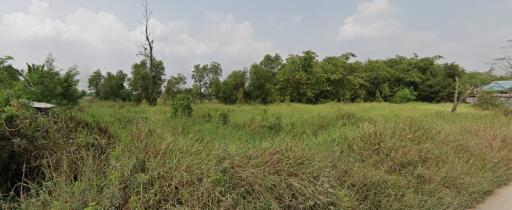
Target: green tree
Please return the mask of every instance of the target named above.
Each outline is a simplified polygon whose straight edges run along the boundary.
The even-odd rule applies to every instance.
[[[306,51],[301,55],[291,55],[286,59],[286,63],[279,69],[276,76],[277,82],[277,88],[282,99],[290,102],[309,103],[317,103],[318,99],[317,96],[321,89],[317,86],[323,83],[320,78],[315,69],[318,63],[316,54],[312,51]]]
[[[461,78],[464,71],[459,65],[452,63],[449,64],[435,65],[427,71],[418,88],[417,92],[417,96],[418,100],[428,102],[446,102],[451,101],[454,94],[455,86],[455,77]]]
[[[138,63],[136,63],[132,65],[132,73],[131,71],[132,76],[129,82],[129,86],[131,93],[133,102],[139,103],[143,102],[145,99],[149,94],[149,73],[147,70],[147,64],[146,60],[142,60]]]
[[[249,78],[247,90],[249,100],[256,102],[265,104],[277,102],[279,98],[276,87],[276,79],[275,79],[278,69],[282,68],[283,62],[282,57],[278,54],[272,55],[266,54],[260,63],[251,65],[249,72]]]
[[[20,90],[22,97],[23,97],[29,100],[52,103],[59,105],[76,105],[81,96],[80,92],[77,87],[78,85],[78,79],[76,79],[79,73],[76,66],[71,67],[62,75],[55,65],[55,59],[50,53],[43,65],[27,64],[27,71],[23,77],[26,81],[20,84]]]
[[[127,90],[125,85],[127,78],[127,74],[120,70],[114,74],[108,72],[101,86],[100,98],[103,100],[122,100],[124,101],[129,100],[130,96],[128,91]]]
[[[249,70],[249,77],[248,90],[248,95],[251,101],[265,104],[277,102],[278,101],[278,97],[276,89],[276,85],[275,74],[272,70],[263,66],[259,64],[253,64]]]
[[[156,105],[157,100],[160,96],[162,92],[162,86],[164,82],[165,68],[163,62],[159,60],[155,60],[153,63],[154,67],[153,72],[153,79],[150,79],[150,73],[148,63],[146,59],[144,59],[139,62],[132,65],[132,77],[129,83],[130,90],[132,94],[133,100],[138,103],[145,101],[151,105]]]
[[[320,97],[322,100],[339,101],[351,102],[361,100],[363,96],[364,80],[362,72],[362,63],[358,62],[349,63],[349,60],[356,56],[352,53],[347,53],[340,56],[324,58],[318,67],[319,73],[326,85],[321,89]]]
[[[88,80],[88,87],[89,91],[92,91],[95,96],[98,97],[100,96],[101,90],[100,88],[105,78],[100,69],[98,69],[92,73]]]
[[[260,65],[267,69],[268,69],[273,72],[275,72],[283,65],[283,61],[282,57],[278,54],[272,55],[269,54],[265,55],[261,62],[258,64]]]
[[[222,82],[219,96],[219,100],[223,103],[228,104],[242,103],[245,102],[246,89],[247,81],[247,70],[236,70],[229,74],[227,78]]]
[[[192,78],[194,82],[194,85],[200,100],[206,100],[204,99],[212,100],[218,98],[218,96],[220,89],[221,82],[220,78],[222,75],[222,68],[220,63],[216,62],[211,62],[213,63],[202,65],[198,64],[193,66]]]

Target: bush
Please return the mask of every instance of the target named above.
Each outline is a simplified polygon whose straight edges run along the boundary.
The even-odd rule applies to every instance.
[[[416,100],[416,94],[414,91],[407,88],[402,88],[404,89],[401,89],[397,92],[395,94],[392,98],[391,101],[393,103],[405,103],[410,102]]]
[[[498,98],[493,96],[493,94],[488,92],[481,92],[477,97],[477,102],[478,100],[477,106],[485,110],[489,110],[499,108],[503,106],[503,102]]]
[[[192,105],[192,97],[186,94],[180,94],[176,96],[177,97],[173,100],[172,107],[172,113],[174,117],[183,116],[191,117],[192,115],[193,110]]]
[[[51,177],[60,180],[75,181],[83,171],[79,170],[87,161],[91,161],[99,166],[103,166],[111,145],[111,133],[107,128],[96,123],[91,123],[60,112],[55,112],[50,115],[42,115],[34,113],[32,109],[21,102],[15,102],[16,111],[9,106],[6,110],[3,121],[4,125],[0,129],[0,170],[7,173],[0,173],[0,202],[3,195],[14,193],[17,197],[22,193],[28,193],[32,190],[38,188],[42,182]],[[102,170],[95,170],[98,176],[105,176]],[[20,184],[24,180],[24,185]],[[0,204],[0,209],[4,208]]]

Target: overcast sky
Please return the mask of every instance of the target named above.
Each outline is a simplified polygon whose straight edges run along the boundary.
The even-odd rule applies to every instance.
[[[512,0],[370,0],[366,1],[346,0],[215,0],[196,0],[192,1],[176,0],[150,0],[154,13],[151,23],[152,36],[155,40],[156,56],[165,62],[167,76],[182,72],[189,77],[193,64],[217,61],[223,65],[225,74],[234,69],[243,68],[260,59],[267,53],[279,53],[285,56],[291,53],[299,53],[310,48],[321,56],[338,55],[350,51],[355,53],[361,61],[370,58],[387,58],[397,54],[406,55],[416,53],[422,56],[441,55],[446,57],[445,62],[457,62],[468,70],[486,71],[492,59],[507,53],[501,48],[507,39],[512,39]],[[123,70],[130,73],[130,65],[140,59],[136,56],[143,39],[141,32],[141,1],[135,0],[0,0],[0,55],[10,55],[15,57],[14,65],[22,68],[27,62],[40,63],[49,52],[54,53],[59,67],[64,68],[77,64],[80,70],[81,88],[85,87],[86,79],[93,70],[99,68],[105,71]]]

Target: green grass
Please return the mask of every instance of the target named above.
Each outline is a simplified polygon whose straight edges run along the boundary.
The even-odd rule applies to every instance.
[[[83,102],[74,114],[84,120],[104,125],[110,129],[114,138],[104,163],[93,163],[85,157],[77,159],[80,167],[72,181],[64,179],[49,179],[20,202],[18,208],[33,209],[109,209],[113,208],[146,209],[177,208],[210,209],[457,209],[472,208],[495,189],[512,179],[512,118],[462,105],[458,113],[450,113],[450,104],[426,104],[418,103],[399,105],[381,103],[305,105],[293,104],[228,106],[216,104],[195,104],[192,118],[171,118],[170,107],[161,105],[156,107],[108,102]],[[225,126],[220,121],[220,113],[228,113],[229,121]]]

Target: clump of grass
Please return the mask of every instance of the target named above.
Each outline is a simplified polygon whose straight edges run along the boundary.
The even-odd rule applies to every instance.
[[[224,126],[228,125],[230,121],[230,116],[228,112],[227,111],[225,112],[220,112],[219,115],[219,123]]]

